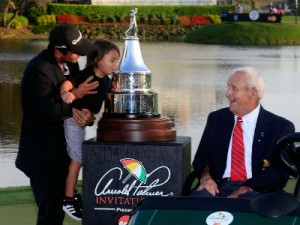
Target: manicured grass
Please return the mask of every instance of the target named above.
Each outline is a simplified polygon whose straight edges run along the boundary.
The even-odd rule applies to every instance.
[[[26,186],[23,186],[19,187],[14,187],[4,188],[0,188],[0,206],[5,205],[27,204],[33,204],[35,203],[33,195],[30,187]],[[78,191],[81,192],[82,188],[82,181],[79,181],[78,184]]]
[[[252,22],[225,22],[221,24],[217,24],[207,25],[193,31],[189,32],[185,40],[187,42],[191,43],[208,44],[231,45],[300,45],[300,18],[298,19],[299,23],[295,24],[295,17],[291,16],[284,16],[282,22],[283,23],[274,23]]]
[[[34,198],[30,187],[22,186],[23,187],[18,187],[0,188],[0,225],[31,225],[36,224],[37,214],[37,208],[35,204]],[[82,223],[72,219],[66,215],[64,221],[64,225],[79,225]],[[82,187],[79,181],[78,191],[81,192]]]
[[[0,225],[32,225],[36,223],[37,213],[37,208],[35,205],[32,193],[30,187],[14,187],[10,188],[0,188]],[[287,187],[284,189],[291,194],[293,192],[296,181],[295,179],[291,179],[288,183]],[[82,223],[80,222],[76,221],[65,215],[64,225],[78,225]],[[79,192],[81,192],[81,182],[79,185]]]
[[[33,204],[17,204],[15,205],[4,205],[0,206],[0,225],[32,225],[36,224],[37,214],[37,207]],[[82,223],[80,222],[72,219],[66,215],[64,221],[64,225],[79,225]]]
[[[6,205],[10,205],[34,203],[34,198],[30,187],[27,187],[23,186],[25,187],[21,187],[1,188],[0,191],[0,204],[1,206]]]

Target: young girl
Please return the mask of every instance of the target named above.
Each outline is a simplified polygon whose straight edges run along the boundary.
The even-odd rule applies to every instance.
[[[118,47],[108,40],[100,39],[94,43],[96,48],[88,54],[86,68],[78,74],[69,75],[62,85],[60,91],[62,100],[66,103],[71,104],[73,108],[82,110],[89,109],[92,113],[97,114],[100,110],[103,103],[112,87],[112,83],[110,78],[107,75],[111,74],[117,70],[120,56],[120,52]],[[71,117],[64,120],[64,126],[68,152],[71,159],[69,167],[69,173],[66,180],[65,198],[63,202],[63,210],[72,218],[80,221],[82,217],[81,200],[80,195],[74,192],[76,191],[77,181],[82,161],[82,143],[85,137],[85,129],[79,123],[75,123]],[[78,85],[86,80],[89,76],[93,76],[93,81],[98,81],[99,85],[95,92],[80,99],[75,99],[75,96],[70,92],[73,87],[78,87]]]

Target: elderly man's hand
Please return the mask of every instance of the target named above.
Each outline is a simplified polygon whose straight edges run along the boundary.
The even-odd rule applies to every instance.
[[[247,186],[241,186],[241,187],[232,193],[233,194],[228,195],[228,198],[238,198],[239,196],[240,195],[245,194],[245,193],[253,190],[249,187]]]
[[[198,190],[202,190],[205,189],[210,193],[215,196],[215,195],[219,193],[219,191],[218,187],[216,183],[211,176],[206,175],[206,176],[201,177],[200,182],[200,187],[199,185]]]

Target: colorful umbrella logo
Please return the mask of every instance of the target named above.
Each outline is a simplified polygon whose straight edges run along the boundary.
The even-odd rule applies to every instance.
[[[120,160],[124,167],[124,168],[128,170],[129,172],[128,176],[123,180],[123,184],[124,183],[133,175],[139,180],[143,182],[144,183],[146,183],[147,178],[147,174],[145,169],[141,162],[138,161],[134,159],[130,158],[126,158]]]

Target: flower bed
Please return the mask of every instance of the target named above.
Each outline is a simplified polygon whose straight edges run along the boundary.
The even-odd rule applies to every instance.
[[[88,22],[86,17],[84,16],[79,16],[68,14],[59,14],[61,15],[57,15],[57,23],[60,24],[89,24],[89,22]]]
[[[211,24],[212,22],[204,16],[194,15],[195,16],[191,16],[191,24],[194,25],[202,25]]]

